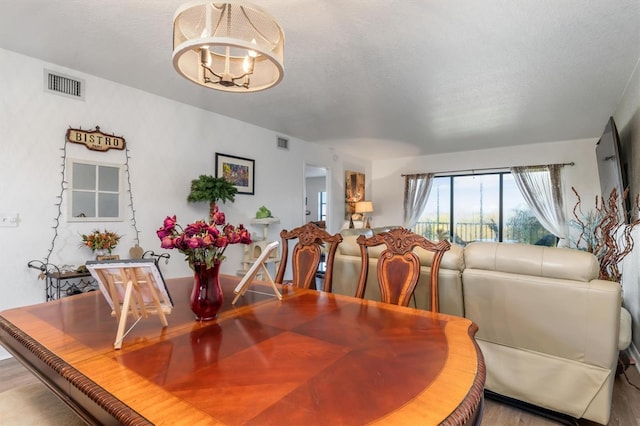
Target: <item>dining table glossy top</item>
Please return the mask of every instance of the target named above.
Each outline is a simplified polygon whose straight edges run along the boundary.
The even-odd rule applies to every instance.
[[[232,306],[233,289],[240,278],[222,275],[224,303],[215,320],[196,322],[188,304],[193,278],[170,279],[166,282],[175,305],[164,328],[156,316],[141,320],[126,335],[120,350],[113,350],[117,322],[100,291],[0,312],[0,342],[88,421],[103,424],[253,424],[257,425],[478,424],[482,410],[485,369],[482,355],[473,337],[478,328],[468,319],[288,286],[282,286],[283,300],[278,300],[266,284],[257,282]]]

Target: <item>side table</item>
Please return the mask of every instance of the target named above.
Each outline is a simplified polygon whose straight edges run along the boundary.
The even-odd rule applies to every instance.
[[[269,225],[280,223],[280,219],[273,217],[260,219],[254,218],[249,221],[253,225],[259,225],[263,226],[263,232],[262,236],[254,235],[252,237],[252,243],[248,245],[245,245],[242,263],[242,269],[237,271],[237,276],[244,276],[254,262],[259,258],[263,251],[272,241],[268,241],[268,229]],[[279,266],[280,260],[280,250],[276,249],[270,255],[264,262],[266,264],[273,263],[275,268],[274,277]],[[256,275],[256,278],[263,279],[263,273],[261,269]]]

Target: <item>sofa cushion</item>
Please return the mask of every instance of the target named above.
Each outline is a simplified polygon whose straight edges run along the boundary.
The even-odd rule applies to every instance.
[[[456,244],[451,244],[450,249],[444,253],[440,266],[441,269],[447,269],[459,271],[463,270],[465,266],[464,257],[464,250],[463,246]],[[430,267],[433,261],[434,253],[416,246],[414,251],[419,257],[420,265]]]
[[[360,248],[356,241],[360,234],[353,234],[347,235],[343,232],[340,233],[343,235],[343,240],[338,246],[338,253],[343,255],[356,256],[360,257]]]
[[[365,235],[369,237],[373,236],[373,231],[372,229],[364,228],[347,228],[349,229],[344,229],[340,231],[340,232],[343,237],[343,238],[351,236],[355,236],[356,237],[360,235]]]
[[[549,247],[521,244],[513,244],[482,242],[476,242],[468,245],[464,251],[464,263],[467,268],[527,275],[587,282],[593,279],[597,279],[599,274],[599,267],[597,259],[593,254],[575,249]]]
[[[372,236],[376,231],[384,229],[389,231],[391,227],[386,228],[364,229],[353,229],[340,231],[343,236],[343,240],[338,247],[338,253],[343,255],[356,256],[361,257],[359,245],[357,243],[357,239],[360,235],[364,235],[368,238]],[[449,269],[459,271],[464,270],[464,248],[456,244],[452,244],[450,249],[445,253],[441,262],[441,269]],[[419,256],[420,265],[430,267],[434,256],[433,252],[417,247],[413,251]],[[379,245],[368,248],[369,258],[378,258],[386,248],[385,244]]]
[[[399,227],[397,226],[381,226],[383,227],[378,227],[372,228],[373,234],[378,234],[384,232],[388,232],[394,229],[396,229]]]

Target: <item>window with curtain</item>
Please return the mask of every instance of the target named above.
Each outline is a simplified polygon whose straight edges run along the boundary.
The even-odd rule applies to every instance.
[[[508,172],[465,175],[439,176],[434,178],[427,202],[412,229],[416,232],[431,240],[447,239],[458,244],[464,245],[474,241],[489,241],[512,242],[546,245],[555,245],[557,239],[541,225],[520,192],[512,174]]]
[[[567,224],[564,213],[564,205],[562,183],[562,170],[563,164],[555,164],[551,165],[511,167],[511,172],[519,189],[530,208],[543,226],[560,239],[558,246],[567,246]]]

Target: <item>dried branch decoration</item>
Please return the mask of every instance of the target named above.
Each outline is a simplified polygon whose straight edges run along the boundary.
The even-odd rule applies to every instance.
[[[628,188],[622,193],[622,202],[619,202],[619,197],[615,187],[611,192],[607,201],[597,196],[595,198],[595,209],[585,215],[581,208],[581,198],[573,186],[572,189],[578,200],[573,209],[576,224],[581,232],[576,243],[577,248],[583,248],[596,256],[600,264],[599,279],[609,280],[617,282],[621,282],[622,274],[618,266],[622,261],[632,250],[634,246],[634,241],[631,235],[632,230],[640,223],[640,217],[627,224],[624,219],[624,214],[619,210],[628,196]],[[633,208],[636,213],[640,210],[639,197],[637,194]]]

